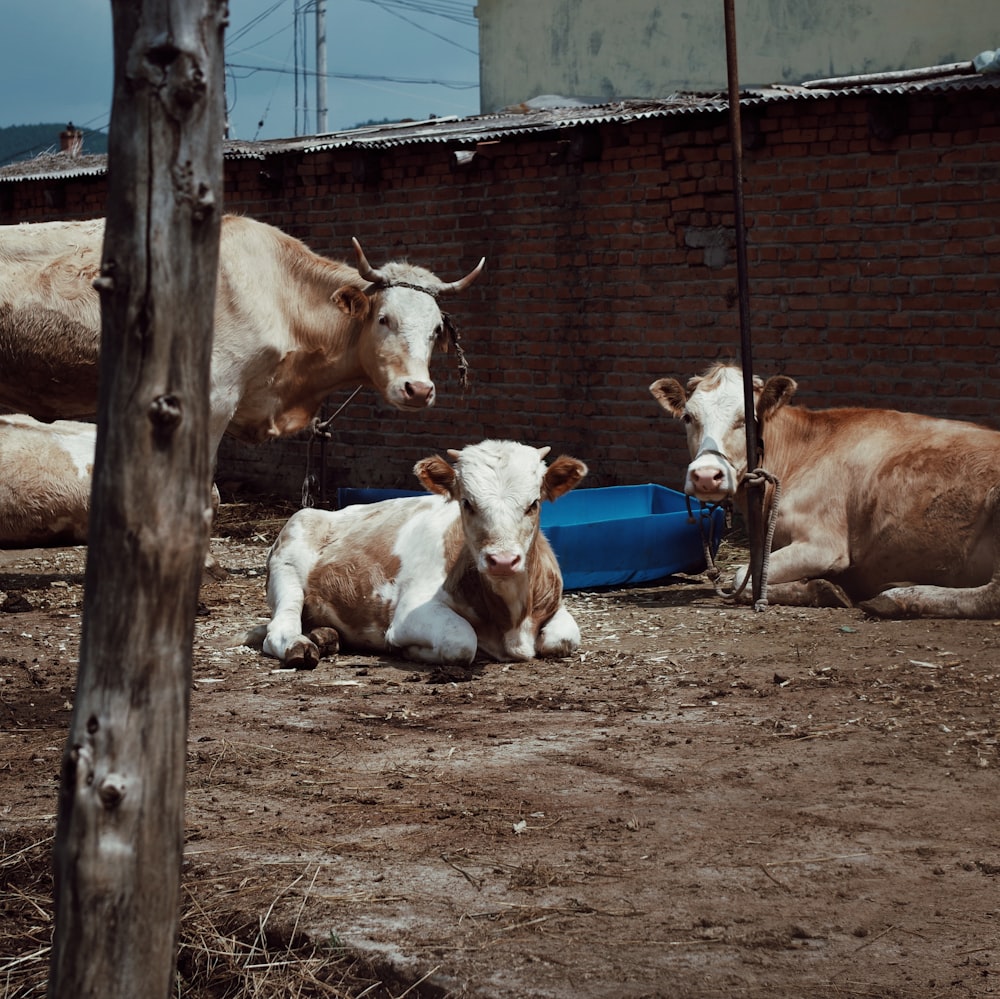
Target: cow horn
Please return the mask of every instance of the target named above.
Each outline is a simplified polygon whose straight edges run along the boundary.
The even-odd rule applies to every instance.
[[[357,268],[361,277],[370,283],[378,285],[386,283],[387,279],[381,272],[373,268],[368,261],[357,238],[352,237],[352,241],[357,257]]]
[[[435,290],[438,295],[454,293],[462,291],[474,282],[482,271],[485,265],[485,257],[482,257],[477,266],[465,276],[459,280],[449,283],[443,283]]]

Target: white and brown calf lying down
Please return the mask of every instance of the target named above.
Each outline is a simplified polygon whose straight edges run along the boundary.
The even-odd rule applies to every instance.
[[[888,410],[853,408],[814,411],[788,405],[797,387],[793,379],[776,375],[765,382],[754,378],[757,421],[764,446],[763,468],[779,480],[781,490],[769,568],[767,597],[773,602],[808,605],[856,603],[873,615],[966,618],[1000,618],[1000,433],[974,424]],[[649,389],[663,408],[686,424],[691,460],[685,478],[685,491],[698,500],[717,502],[732,498],[745,510],[746,447],[742,372],[734,366],[716,365],[683,386],[673,378],[658,379]]]
[[[543,459],[550,450],[507,441],[488,440],[450,453],[455,465],[436,455],[419,461],[413,470],[430,495],[395,499],[333,511],[301,509],[285,525],[268,555],[267,597],[273,617],[247,639],[290,667],[311,668],[340,644],[367,652],[391,651],[418,662],[466,666],[479,655],[502,662],[571,654],[580,644],[579,627],[563,603],[562,578],[554,553],[539,528],[541,502],[555,500],[578,484],[588,471],[582,461],[562,455],[546,467]]]

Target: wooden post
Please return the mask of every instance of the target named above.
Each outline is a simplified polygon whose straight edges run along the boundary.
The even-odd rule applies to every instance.
[[[55,927],[48,994],[59,999],[161,999],[173,991],[183,840],[185,760],[194,618],[210,527],[209,374],[222,202],[223,32],[226,7],[223,0],[113,0],[114,88],[109,145],[109,203],[101,273],[102,327],[98,424],[77,693],[63,761],[55,851]]]

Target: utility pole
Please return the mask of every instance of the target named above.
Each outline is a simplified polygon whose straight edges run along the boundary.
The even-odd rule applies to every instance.
[[[328,131],[327,82],[327,58],[325,16],[326,0],[316,0],[316,19],[315,23],[316,35],[316,133],[324,133]]]
[[[728,90],[733,171],[734,217],[742,365],[744,380],[744,401],[748,484],[746,488],[748,533],[750,537],[750,563],[754,609],[759,611],[766,607],[762,586],[765,538],[763,508],[766,487],[764,482],[750,479],[757,469],[762,446],[755,414],[755,400],[753,380],[753,367],[743,189],[742,131],[740,109],[735,9],[734,0],[723,0],[727,61]]]

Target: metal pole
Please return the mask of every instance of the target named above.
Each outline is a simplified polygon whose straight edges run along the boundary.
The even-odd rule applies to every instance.
[[[325,21],[326,0],[316,0],[316,106],[316,133],[324,133],[328,131],[327,82],[327,47]]]
[[[733,170],[734,212],[742,368],[743,372],[747,462],[748,472],[756,469],[762,448],[756,423],[753,386],[753,367],[743,194],[742,141],[734,0],[724,0],[730,126]],[[752,591],[755,609],[759,609],[764,557],[763,505],[765,485],[762,481],[758,484],[747,484],[747,525],[750,538],[750,565],[752,576]]]

